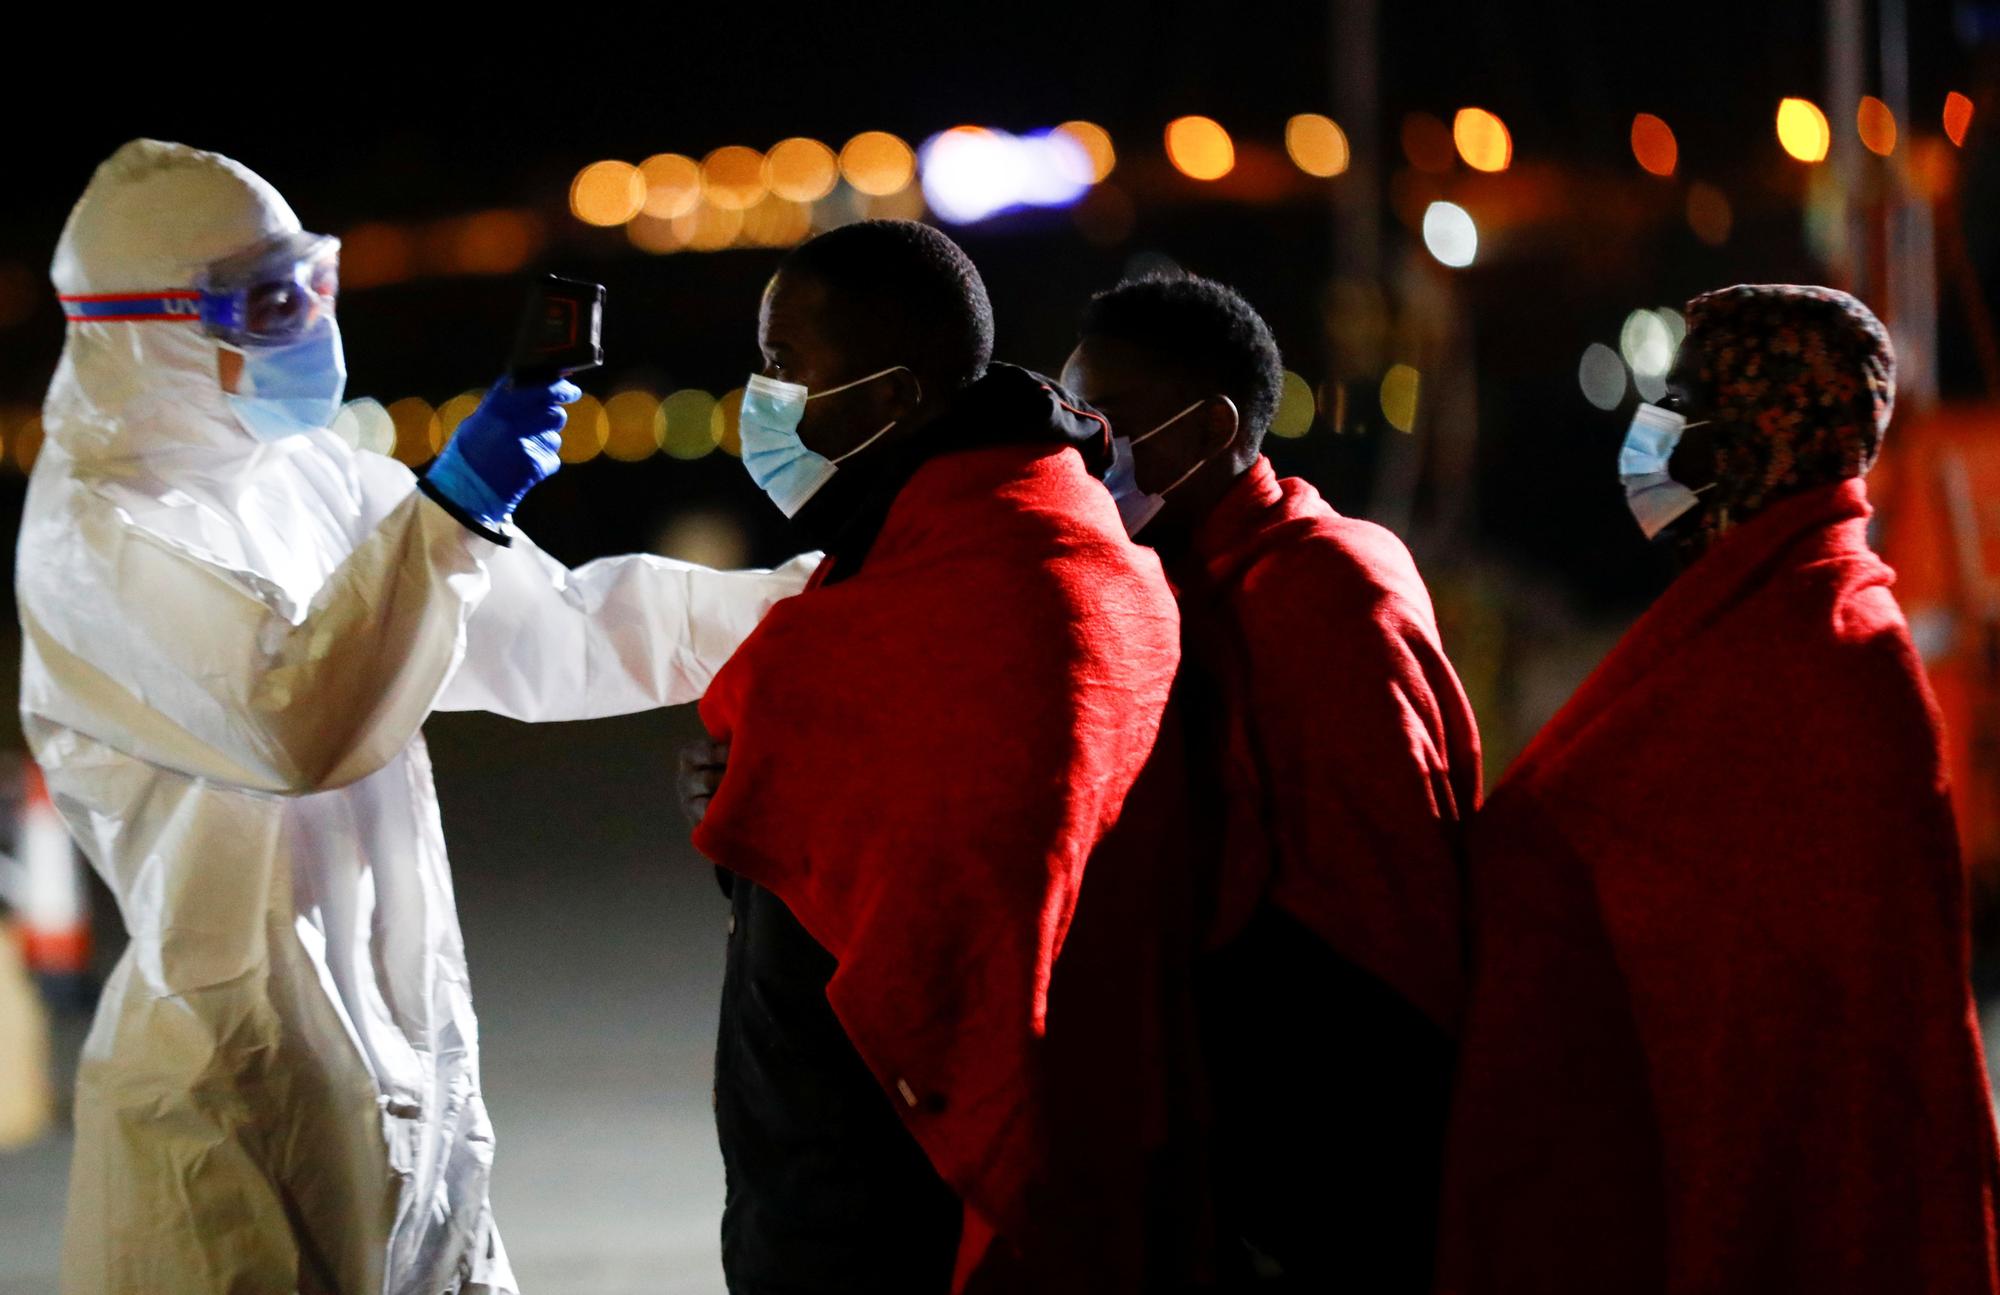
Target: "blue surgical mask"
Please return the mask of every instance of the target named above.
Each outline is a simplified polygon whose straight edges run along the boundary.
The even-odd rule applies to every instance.
[[[1642,402],[1636,409],[1620,453],[1619,468],[1628,506],[1643,533],[1650,541],[1671,524],[1700,504],[1698,493],[1672,477],[1667,467],[1686,427],[1704,424],[1689,424],[1680,413]]]
[[[788,518],[794,516],[834,475],[837,465],[866,449],[896,425],[894,420],[839,457],[830,459],[806,447],[798,433],[807,402],[861,385],[906,367],[898,364],[825,391],[809,392],[805,386],[752,374],[746,383],[739,424],[743,464],[753,480]]]
[[[1166,504],[1166,496],[1207,463],[1213,454],[1196,463],[1164,490],[1156,494],[1143,492],[1136,479],[1136,462],[1133,447],[1156,435],[1207,403],[1205,398],[1194,403],[1138,437],[1130,438],[1113,436],[1114,462],[1104,478],[1104,483],[1116,502],[1128,536],[1136,538],[1140,530],[1152,520]]]
[[[239,423],[257,439],[270,441],[330,427],[340,410],[347,375],[338,325],[330,319],[298,341],[285,346],[236,348],[243,357],[243,367],[237,390],[226,395]]]

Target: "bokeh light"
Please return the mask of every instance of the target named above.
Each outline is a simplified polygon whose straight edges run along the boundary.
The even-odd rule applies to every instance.
[[[1400,141],[1407,159],[1417,170],[1434,174],[1448,173],[1453,168],[1456,149],[1450,128],[1439,118],[1427,112],[1411,112],[1404,117],[1400,132]]]
[[[711,413],[709,435],[711,443],[731,456],[741,457],[740,428],[740,410],[744,395],[742,387],[730,391],[717,400]]]
[[[539,251],[543,238],[541,220],[531,212],[511,210],[490,210],[448,223],[451,268],[462,274],[508,274],[518,271]]]
[[[1347,171],[1351,159],[1349,141],[1338,124],[1324,114],[1304,113],[1292,116],[1286,124],[1285,135],[1286,152],[1301,171],[1317,177],[1332,177]]]
[[[451,398],[438,407],[430,428],[432,437],[431,450],[433,455],[441,452],[462,422],[476,410],[484,395],[483,391],[466,391]]]
[[[1387,371],[1380,385],[1379,402],[1385,421],[1400,432],[1409,433],[1415,426],[1418,408],[1420,376],[1416,369],[1406,364],[1395,364]]]
[[[1081,147],[1091,163],[1093,184],[1103,182],[1116,166],[1116,154],[1111,137],[1104,128],[1088,121],[1076,120],[1063,123],[1055,129],[1071,138]]]
[[[792,137],[775,144],[764,157],[763,178],[770,193],[793,203],[812,203],[828,194],[839,180],[838,160],[832,149],[823,143],[809,138]]]
[[[1831,131],[1825,115],[1816,104],[1803,98],[1789,97],[1782,100],[1776,115],[1776,130],[1781,145],[1790,156],[1805,163],[1819,163],[1826,158],[1831,142]]]
[[[702,197],[702,173],[700,164],[690,157],[676,153],[662,153],[648,158],[638,167],[647,190],[642,209],[646,215],[661,220],[668,220],[692,210]]]
[[[1667,327],[1658,314],[1649,309],[1638,309],[1629,313],[1620,330],[1620,354],[1636,374],[1654,377],[1663,377],[1671,366],[1674,355],[1674,341]]]
[[[589,224],[606,227],[622,224],[640,211],[647,197],[647,183],[637,168],[623,161],[607,160],[590,164],[581,170],[573,181],[570,192],[570,209],[577,219]]]
[[[725,208],[703,201],[691,211],[673,220],[674,232],[686,247],[695,251],[717,251],[731,246],[741,232],[745,214],[740,210]]]
[[[589,461],[601,453],[608,439],[609,421],[602,403],[594,396],[587,393],[566,407],[567,417],[561,434],[560,457],[565,464],[575,464]]]
[[[343,234],[340,255],[340,280],[343,291],[361,289],[401,282],[409,278],[415,270],[416,248],[414,237],[403,228],[383,222],[372,222],[352,228]]]
[[[1169,159],[1174,167],[1188,177],[1203,181],[1213,181],[1227,175],[1235,166],[1235,149],[1230,135],[1217,121],[1205,116],[1192,115],[1176,118],[1165,128],[1165,144]]]
[[[1269,428],[1271,433],[1282,438],[1293,439],[1304,436],[1311,427],[1316,411],[1315,395],[1311,387],[1297,372],[1286,370],[1283,375],[1280,399]]]
[[[1943,111],[1943,125],[1947,136],[1954,146],[1962,147],[1974,114],[1974,102],[1962,93],[1954,91],[1947,94]]]
[[[708,392],[696,389],[685,389],[675,392],[661,402],[654,423],[654,437],[660,448],[675,458],[683,460],[698,459],[713,451],[717,444],[711,432],[717,402]]]
[[[1499,117],[1486,109],[1470,107],[1458,110],[1453,123],[1453,138],[1459,156],[1473,169],[1490,173],[1503,171],[1510,165],[1512,154],[1511,136]]]
[[[677,226],[677,219],[663,218],[643,212],[625,225],[626,237],[637,249],[657,255],[673,253],[684,249],[687,243]]]
[[[705,201],[719,208],[741,211],[749,209],[762,199],[766,193],[763,155],[756,150],[741,145],[729,145],[714,150],[705,157],[701,165],[702,192]]]
[[[1700,240],[1710,246],[1720,246],[1728,241],[1733,227],[1733,209],[1727,197],[1714,185],[1697,181],[1689,187],[1686,204],[1686,214],[1690,227]]]
[[[1596,408],[1607,411],[1613,410],[1621,404],[1627,392],[1627,371],[1624,363],[1616,352],[1601,342],[1593,342],[1584,350],[1577,377],[1584,396]]]
[[[1435,201],[1428,206],[1423,217],[1422,232],[1426,247],[1439,262],[1454,269],[1472,265],[1477,252],[1478,236],[1476,224],[1466,209],[1447,201]]]
[[[1857,131],[1865,147],[1872,152],[1885,157],[1894,152],[1898,130],[1894,114],[1885,102],[1873,96],[1863,96],[1858,107],[1856,121]]]
[[[1678,145],[1674,133],[1663,119],[1650,113],[1639,113],[1634,117],[1631,130],[1631,145],[1635,158],[1643,169],[1654,176],[1668,177],[1674,174],[1678,160]]]
[[[981,127],[960,126],[930,138],[920,150],[922,193],[932,211],[942,218],[956,224],[973,223],[1014,208],[1066,206],[1079,201],[1092,185],[1093,165],[1084,147],[1068,134],[1054,130],[1021,136]]]
[[[654,542],[653,551],[661,556],[723,570],[742,568],[750,559],[750,544],[742,523],[731,514],[719,510],[698,509],[674,515],[664,526]]]
[[[857,201],[861,219],[876,219],[920,221],[927,215],[926,201],[920,184],[911,184],[893,193],[882,195],[861,195]]]
[[[37,412],[30,415],[17,426],[5,447],[15,465],[24,473],[31,472],[46,437],[42,415]]]
[[[757,205],[744,213],[739,239],[745,244],[766,247],[788,247],[803,241],[811,232],[811,208],[808,204],[791,201],[773,194],[767,196]]]
[[[608,429],[603,452],[610,458],[623,462],[641,461],[657,453],[659,448],[655,436],[655,424],[660,402],[651,392],[643,390],[627,390],[614,395],[603,403]]]
[[[391,402],[386,411],[394,426],[393,456],[410,467],[416,467],[428,461],[435,453],[433,447],[439,443],[436,413],[428,402],[418,397],[407,397]]]
[[[393,419],[379,402],[369,397],[345,402],[328,429],[338,437],[359,450],[382,455],[392,455],[396,442],[396,431]]]
[[[838,158],[841,173],[851,187],[864,195],[881,196],[897,193],[910,186],[915,174],[915,156],[909,145],[895,135],[880,131],[867,131],[852,137],[842,149]]]

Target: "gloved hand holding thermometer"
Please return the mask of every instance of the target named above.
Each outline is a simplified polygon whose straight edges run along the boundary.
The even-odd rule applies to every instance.
[[[535,286],[525,313],[507,376],[494,385],[424,475],[424,490],[496,542],[507,543],[502,530],[527,492],[560,468],[560,439],[566,416],[563,406],[581,398],[581,391],[565,375],[598,366],[603,360],[600,346],[603,287],[550,276]]]

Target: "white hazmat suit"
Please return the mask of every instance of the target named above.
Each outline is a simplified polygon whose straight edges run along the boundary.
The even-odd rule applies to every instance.
[[[195,322],[72,322],[45,408],[46,445],[32,475],[17,556],[25,733],[69,828],[117,899],[132,941],[109,982],[81,1062],[63,1281],[66,1292],[404,1295],[516,1289],[487,1204],[494,1141],[480,1092],[476,1027],[432,777],[419,726],[433,709],[484,709],[528,720],[597,717],[690,701],[772,604],[802,587],[810,566],[731,574],[641,555],[565,569],[517,534],[508,548],[476,535],[415,489],[410,470],[322,431],[262,443],[238,425],[217,382],[218,347]],[[186,287],[203,265],[300,226],[280,194],[236,162],[178,145],[135,140],[100,166],[64,229],[51,273],[60,294],[144,293]]]

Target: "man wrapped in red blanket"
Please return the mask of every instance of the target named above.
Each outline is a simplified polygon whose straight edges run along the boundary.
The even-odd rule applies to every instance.
[[[1066,1014],[1062,960],[1073,917],[1093,908],[1095,862],[1156,744],[1178,656],[1177,614],[1156,558],[1129,543],[1097,474],[1110,463],[1108,429],[1042,378],[989,361],[992,330],[983,287],[965,254],[933,228],[872,221],[834,231],[792,252],[767,290],[759,325],[766,370],[749,385],[741,418],[745,468],[829,553],[813,587],[780,607],[712,682],[701,716],[728,759],[695,843],[729,873],[733,915],[717,1070],[718,1121],[729,1175],[723,1254],[733,1292],[992,1290],[1000,1268],[1026,1290],[1116,1290],[1141,1281],[1123,1244],[1139,1178],[1131,1121],[1085,1126],[1069,1098],[1104,1078],[1077,1039],[1051,1052],[1049,1022]],[[1095,912],[1092,930],[1151,957],[1158,933],[1148,915]],[[1097,1056],[1107,1074],[1137,1058]]]
[[[1064,380],[1108,416],[1128,470],[1107,477],[1133,535],[1160,551],[1179,595],[1186,652],[1177,695],[1189,729],[1194,813],[1206,869],[1205,952],[1194,971],[1204,1077],[1212,1111],[1208,1141],[1221,1289],[1426,1292],[1430,1284],[1439,1170],[1461,986],[1460,825],[1476,809],[1480,769],[1477,725],[1441,642],[1428,591],[1408,551],[1389,530],[1336,513],[1306,481],[1279,477],[1260,449],[1282,392],[1282,357],[1268,325],[1233,288],[1191,275],[1131,279],[1091,299]]]
[[[1459,1295],[1499,1292],[1993,1292],[1995,1131],[1969,988],[1965,890],[1933,705],[1885,567],[1868,548],[1864,473],[1875,458],[1893,401],[1893,355],[1879,323],[1848,295],[1814,287],[1739,287],[1695,299],[1665,407],[1640,407],[1620,468],[1641,528],[1680,546],[1686,568],[1496,787],[1472,835],[1473,982],[1448,1159],[1439,1289]]]

